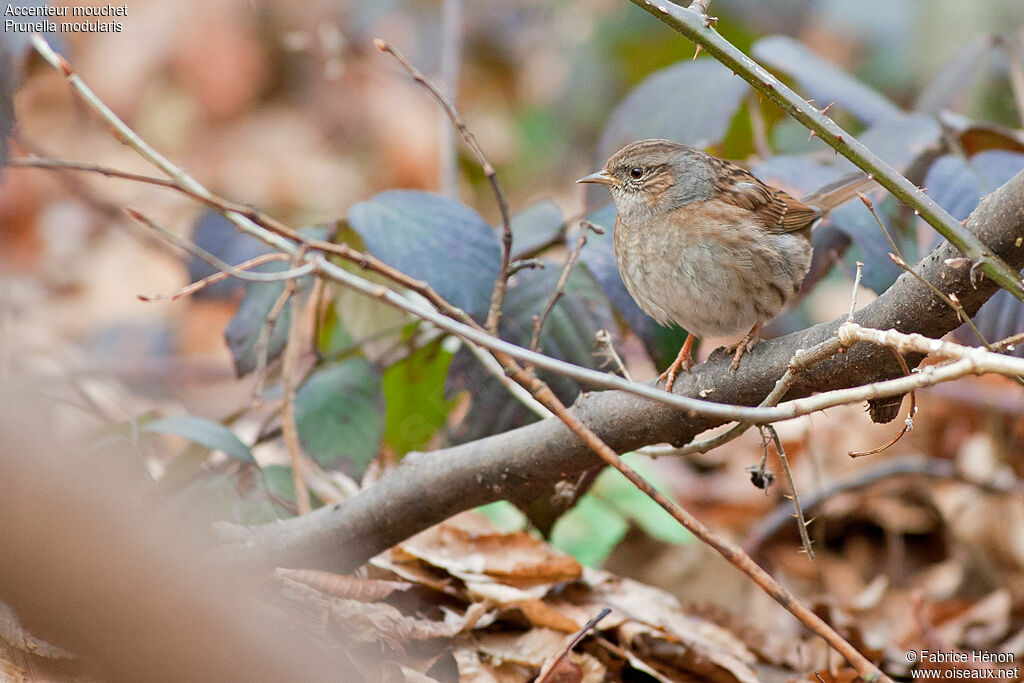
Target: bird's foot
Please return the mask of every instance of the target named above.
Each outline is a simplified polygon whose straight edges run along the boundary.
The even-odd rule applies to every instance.
[[[728,353],[733,353],[733,360],[730,367],[730,372],[735,372],[738,367],[740,359],[745,352],[753,348],[761,339],[759,335],[759,325],[754,325],[748,333],[738,343],[724,347]]]
[[[687,372],[695,364],[691,355],[691,350],[695,337],[691,334],[689,334],[672,364],[659,376],[658,382],[665,381],[665,390],[671,392],[676,377],[680,369]]]

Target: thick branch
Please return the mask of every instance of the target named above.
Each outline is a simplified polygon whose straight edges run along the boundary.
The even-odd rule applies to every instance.
[[[411,535],[462,510],[501,499],[528,502],[562,479],[576,475],[598,462],[592,452],[557,419],[548,419],[496,436],[430,453],[410,454],[395,472],[348,500],[295,519],[250,530],[244,544],[230,548],[255,560],[279,565],[328,568],[345,571]],[[769,393],[797,349],[808,348],[834,336],[845,317],[755,346],[737,373],[729,373],[730,358],[720,352],[676,381],[675,393],[739,405],[756,405]],[[685,412],[620,391],[586,393],[576,403],[572,411],[615,450],[625,452],[653,443],[686,444],[703,431],[722,423],[721,419]],[[960,325],[956,314],[933,291],[909,274],[903,274],[889,290],[854,316],[858,324],[878,329],[893,329],[938,337]],[[787,399],[903,376],[903,372],[887,347],[860,344],[797,375]],[[1015,268],[1024,267],[1024,251],[1014,241],[1024,236],[1024,176],[1023,172],[984,200],[971,217],[967,228]],[[972,287],[969,267],[963,267],[957,248],[946,242],[916,265],[917,272],[945,293],[953,292],[971,315],[998,289],[990,279]],[[922,356],[910,356],[907,361],[916,366]]]

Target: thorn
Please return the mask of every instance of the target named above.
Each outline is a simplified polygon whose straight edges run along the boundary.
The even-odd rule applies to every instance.
[[[810,142],[812,138],[816,136],[817,135],[816,131],[812,130],[811,130],[807,140],[807,142]]]
[[[705,28],[711,28],[712,26],[716,26],[718,21],[718,17],[710,16],[705,16]]]
[[[692,60],[696,60],[703,48],[702,48],[701,44],[697,43],[695,51]]]
[[[831,102],[825,107],[821,110],[821,114],[826,116],[828,112],[832,107],[835,103],[835,101]]]

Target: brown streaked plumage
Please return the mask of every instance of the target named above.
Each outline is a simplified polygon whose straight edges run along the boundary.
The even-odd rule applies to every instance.
[[[690,353],[694,337],[749,332],[735,347],[734,370],[744,351],[755,344],[760,326],[775,317],[798,290],[811,262],[810,232],[814,224],[830,209],[855,195],[867,177],[843,181],[809,196],[810,204],[797,200],[782,190],[768,186],[742,168],[694,148],[667,140],[653,139],[631,143],[611,157],[602,170],[576,181],[608,185],[617,206],[614,240],[616,261],[626,288],[642,310],[662,325],[677,323],[690,333],[677,359],[662,376],[669,391],[678,371],[691,365]]]

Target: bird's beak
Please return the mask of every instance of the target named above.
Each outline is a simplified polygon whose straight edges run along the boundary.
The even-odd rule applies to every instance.
[[[602,169],[601,171],[588,175],[576,180],[576,183],[591,183],[611,186],[620,184],[606,169]]]

